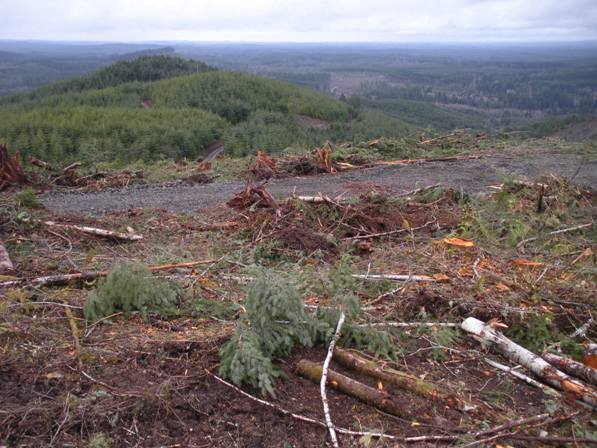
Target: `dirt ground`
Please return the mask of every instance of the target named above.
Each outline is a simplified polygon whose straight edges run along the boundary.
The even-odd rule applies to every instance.
[[[365,184],[394,194],[439,183],[445,186],[472,193],[488,191],[489,186],[498,184],[509,178],[532,181],[551,173],[561,177],[574,178],[576,183],[597,187],[597,161],[587,161],[580,155],[554,150],[544,150],[522,151],[514,149],[500,154],[487,152],[481,158],[448,162],[433,162],[416,165],[375,167],[334,174],[271,180],[267,188],[275,197],[287,197],[295,193],[299,195],[313,195],[321,193],[333,196],[344,193],[350,197],[355,185]],[[192,213],[199,209],[221,205],[245,185],[240,181],[225,181],[206,185],[188,186],[179,184],[158,186],[154,185],[136,186],[115,190],[106,190],[95,193],[49,193],[40,197],[41,202],[48,208],[57,212],[99,215],[111,211],[120,211],[139,208],[158,208],[178,213]]]
[[[541,184],[510,183],[492,196],[471,197],[459,191],[480,192],[502,181],[502,173],[529,181],[551,172],[591,185],[597,185],[595,163],[583,162],[579,156],[555,151],[532,155],[515,152],[472,160],[358,170],[341,174],[274,180],[267,188],[279,196],[322,192],[332,194],[348,191],[357,202],[312,204],[290,201],[277,210],[248,207],[240,211],[218,206],[244,187],[239,181],[201,186],[139,187],[91,194],[53,193],[42,198],[47,208],[25,208],[9,193],[0,196],[1,236],[15,265],[15,275],[25,280],[23,287],[0,287],[0,447],[259,447],[294,448],[331,446],[325,428],[292,417],[255,400],[264,397],[279,408],[320,421],[324,420],[319,387],[295,373],[300,359],[322,363],[327,347],[295,347],[288,356],[272,359],[286,375],[275,381],[276,398],[262,396],[259,390],[245,385],[240,390],[218,382],[219,352],[245,311],[246,279],[262,267],[304,285],[300,298],[307,306],[329,306],[331,299],[325,288],[340,257],[348,255],[353,273],[424,274],[435,280],[421,282],[355,281],[352,291],[362,305],[359,324],[414,323],[413,327],[394,329],[391,340],[398,353],[392,360],[378,358],[377,362],[417,377],[476,406],[466,412],[447,402],[423,397],[362,375],[333,361],[331,368],[388,394],[403,412],[401,416],[390,415],[330,387],[328,393],[334,424],[352,431],[380,431],[394,439],[340,435],[341,447],[438,446],[536,447],[551,446],[592,446],[597,426],[594,413],[566,392],[557,398],[486,363],[487,358],[512,367],[515,363],[453,327],[469,316],[499,324],[510,337],[538,353],[548,345],[581,355],[583,338],[571,336],[595,316],[595,216],[597,193],[561,179],[543,178]],[[83,308],[97,281],[74,282],[56,287],[39,287],[27,282],[36,276],[110,270],[115,264],[136,261],[149,265],[208,259],[207,264],[155,274],[164,282],[171,281],[182,291],[179,313],[173,316],[116,313],[94,322],[84,319]],[[108,240],[65,227],[57,229],[43,225],[48,221],[143,233],[143,239],[135,242]],[[456,189],[434,189],[400,201],[383,195],[441,182]],[[351,344],[346,347],[371,360],[372,350]],[[451,235],[474,243],[463,247],[445,240]],[[595,324],[586,328],[585,338],[596,340]],[[577,231],[549,234],[557,229],[577,227]],[[232,223],[236,226],[212,227],[208,224]],[[537,419],[512,427],[519,419]],[[421,435],[428,439],[404,440]]]

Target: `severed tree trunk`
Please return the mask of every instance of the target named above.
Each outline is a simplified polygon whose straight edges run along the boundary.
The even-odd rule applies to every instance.
[[[383,411],[399,417],[407,418],[411,417],[407,413],[402,405],[394,400],[392,396],[385,392],[366,385],[334,371],[330,369],[328,372],[328,386],[341,391],[348,395],[352,396]],[[321,365],[308,360],[302,359],[297,365],[297,370],[298,374],[312,381],[317,384],[320,382],[323,370]]]
[[[547,383],[574,396],[575,397],[593,406],[597,406],[597,393],[593,388],[573,379],[569,376],[555,368],[540,357],[512,341],[489,325],[473,317],[469,317],[462,322],[462,329],[478,337],[484,342],[492,344],[504,355],[513,361],[522,365]]]
[[[571,359],[562,357],[549,352],[544,352],[542,357],[548,362],[554,366],[575,377],[586,381],[594,385],[597,385],[597,370]]]
[[[20,163],[18,154],[13,156],[10,156],[5,145],[0,144],[0,191],[1,191],[10,186],[19,185],[24,185],[28,183],[27,177]]]
[[[346,367],[352,369],[361,374],[375,378],[385,384],[389,384],[408,391],[428,399],[437,401],[441,401],[452,407],[456,407],[461,410],[471,410],[475,407],[465,403],[455,396],[443,392],[436,386],[430,383],[424,381],[414,376],[394,369],[381,367],[378,363],[363,358],[353,354],[346,349],[336,348],[334,355],[334,360]]]
[[[143,239],[143,236],[131,233],[125,233],[112,231],[103,229],[84,226],[73,225],[67,224],[59,224],[52,221],[47,221],[43,223],[50,227],[58,227],[70,229],[77,230],[81,232],[98,236],[103,237],[123,240],[132,241],[137,241]]]
[[[6,249],[1,240],[0,243],[0,273],[9,272],[10,272],[14,271],[14,267],[12,262]]]

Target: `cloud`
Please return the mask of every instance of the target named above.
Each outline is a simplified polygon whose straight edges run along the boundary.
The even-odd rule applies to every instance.
[[[312,0],[54,0],[0,0],[0,8],[3,18],[0,38],[11,39],[120,40],[132,41],[151,40],[285,41],[373,41],[512,40],[597,39],[597,2],[593,0],[445,0],[336,0],[332,2]]]

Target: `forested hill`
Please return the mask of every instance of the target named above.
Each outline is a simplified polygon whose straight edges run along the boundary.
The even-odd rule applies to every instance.
[[[49,161],[70,161],[77,159],[84,162],[150,160],[165,158],[196,157],[207,146],[218,140],[224,141],[226,149],[231,154],[244,155],[261,147],[273,153],[289,146],[304,146],[320,144],[329,139],[334,141],[361,140],[382,136],[400,136],[413,131],[413,127],[382,112],[356,107],[315,92],[279,81],[237,73],[216,71],[204,64],[168,56],[152,56],[117,63],[88,76],[43,87],[30,93],[11,97],[0,103],[0,141],[4,140],[12,150],[17,150],[25,155],[31,154]]]
[[[131,60],[122,60],[91,74],[68,80],[56,82],[37,89],[29,93],[20,94],[0,99],[0,104],[20,103],[24,100],[34,100],[45,97],[70,92],[77,92],[95,89],[102,89],[136,81],[141,82],[155,81],[198,72],[210,71],[215,69],[202,62],[183,59],[179,57],[164,55],[144,55]]]

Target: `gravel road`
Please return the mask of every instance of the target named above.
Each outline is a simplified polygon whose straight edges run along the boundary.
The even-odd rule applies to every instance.
[[[581,155],[544,150],[524,153],[513,151],[501,154],[486,155],[481,158],[448,162],[432,162],[402,166],[383,166],[340,173],[306,177],[297,177],[272,180],[268,185],[268,190],[277,197],[289,196],[294,192],[300,195],[313,195],[320,192],[329,195],[344,193],[353,194],[374,185],[389,192],[398,193],[438,183],[473,193],[486,191],[490,185],[501,183],[505,175],[520,180],[534,180],[551,173],[569,178],[574,177],[576,183],[597,187],[597,161],[587,162]],[[227,181],[203,185],[191,186],[180,184],[158,185],[140,185],[114,190],[106,190],[94,193],[62,192],[51,192],[40,197],[41,202],[50,210],[61,213],[99,215],[112,211],[120,211],[132,208],[158,208],[177,213],[192,213],[199,209],[222,205],[245,186],[243,181]]]

